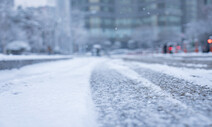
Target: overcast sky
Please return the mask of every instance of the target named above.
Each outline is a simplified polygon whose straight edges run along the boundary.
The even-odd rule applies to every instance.
[[[18,6],[20,5],[25,7],[32,6],[36,7],[41,6],[43,6],[51,4],[51,6],[54,2],[53,1],[55,0],[15,0],[15,5]]]

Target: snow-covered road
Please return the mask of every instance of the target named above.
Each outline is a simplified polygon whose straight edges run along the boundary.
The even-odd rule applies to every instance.
[[[96,121],[96,116],[94,111],[94,107],[93,103],[91,99],[90,92],[89,80],[92,69],[98,63],[103,61],[103,59],[87,58],[83,58],[81,59],[67,60],[65,61],[53,62],[38,64],[25,67],[19,70],[12,70],[0,71],[0,127],[93,127],[97,126]]]
[[[159,126],[163,127],[178,126],[191,126],[193,127],[212,126],[212,94],[211,83],[212,75],[209,79],[205,78],[205,82],[200,76],[195,79],[201,78],[195,82],[188,78],[196,73],[188,72],[179,68],[171,67],[160,65],[129,62],[117,61],[115,60],[103,65],[99,65],[93,73],[91,82],[93,98],[100,114],[99,116],[99,120],[103,127],[126,127],[139,127],[143,126],[152,127]],[[202,75],[205,70],[192,70],[200,73],[196,76]],[[210,75],[212,71],[207,71]],[[191,69],[186,69],[188,70],[192,71]]]
[[[116,60],[105,58],[75,58],[77,59],[62,61],[45,63],[28,66],[17,70],[12,70],[0,71],[0,127],[153,127],[158,126],[165,127],[175,126],[208,127],[212,127],[212,70],[194,69],[171,67],[166,65],[156,64],[145,64],[145,63]]]

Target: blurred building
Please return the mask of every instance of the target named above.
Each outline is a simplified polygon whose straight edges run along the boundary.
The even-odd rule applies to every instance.
[[[181,20],[182,14],[181,5],[181,1],[177,0],[156,0],[152,1],[148,0],[137,0],[136,6],[137,5],[138,12],[137,14],[142,26],[149,26],[153,28],[153,34],[152,36],[157,44],[161,43],[162,42],[175,41],[179,41],[180,37],[181,30],[181,26],[182,18]]]
[[[198,9],[199,3],[198,5],[199,0],[182,0],[182,5],[183,17],[182,21],[183,19],[183,23],[185,23],[185,24],[190,22],[197,21],[198,17]]]
[[[207,14],[208,16],[210,12],[211,14],[212,4],[212,0],[198,0],[198,18],[201,19],[207,18]]]
[[[201,19],[207,18],[208,13],[210,13],[211,8],[212,0],[72,0],[72,9],[79,9],[85,13],[85,26],[91,35],[97,36],[101,35],[105,36],[111,40],[116,41],[127,42],[132,39],[132,36],[137,32],[136,29],[140,28],[140,32],[145,31],[144,26],[147,30],[147,27],[152,29],[151,35],[153,43],[159,44],[172,41],[174,42],[181,43],[185,36],[184,32],[186,28],[186,24],[197,21]]]
[[[72,9],[79,9],[79,10],[84,12],[85,16],[85,26],[88,30],[91,35],[98,35],[104,33],[104,35],[108,37],[109,38],[113,38],[115,37],[114,32],[115,34],[114,21],[115,23],[114,14],[114,0],[72,0]]]
[[[63,49],[64,53],[72,53],[72,49],[71,34],[71,23],[70,10],[71,5],[69,0],[56,0],[57,10],[55,16],[56,19],[57,17],[57,25],[56,42],[57,42],[56,45],[57,45],[56,47],[58,50]]]
[[[182,6],[181,5],[182,9],[182,13],[183,11],[182,20],[182,32],[184,33],[186,28],[186,24],[192,22],[194,22],[198,20],[198,15],[199,11],[198,7],[199,9],[199,3],[197,3],[201,0],[181,0],[182,4],[181,2]]]
[[[210,29],[211,29],[211,23],[210,24],[212,17],[211,19],[212,13],[212,0],[198,0],[198,19],[204,21],[208,22],[209,24],[208,23],[206,27]],[[203,50],[205,52],[209,52],[210,48],[209,42],[208,44],[207,42],[208,40],[212,34],[212,31],[210,30],[211,31],[206,31],[198,38],[201,44],[202,44]]]
[[[211,12],[212,6],[211,8],[212,2],[212,0],[181,0],[182,6],[181,5],[183,14],[182,17],[182,30],[184,33],[185,29],[185,25],[188,23],[193,22],[206,18],[206,16]]]
[[[92,34],[98,34],[102,33],[111,39],[116,39],[114,40],[125,38],[129,38],[132,36],[134,29],[135,29],[141,26],[148,26],[153,27],[154,31],[153,36],[157,38],[166,31],[175,31],[175,33],[181,33],[181,18],[182,14],[181,7],[181,2],[178,0],[171,0],[173,1],[167,0],[128,0],[72,0],[72,7],[76,9],[77,8],[85,12],[86,14],[86,27],[90,32]]]

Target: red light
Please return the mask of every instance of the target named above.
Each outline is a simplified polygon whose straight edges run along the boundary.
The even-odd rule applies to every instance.
[[[212,43],[212,39],[208,39],[208,43],[211,44]]]
[[[172,51],[173,47],[169,47],[169,51]]]
[[[180,50],[181,48],[181,46],[177,46],[177,49]]]

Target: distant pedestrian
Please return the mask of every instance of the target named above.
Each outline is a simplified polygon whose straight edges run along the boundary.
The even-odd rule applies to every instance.
[[[167,52],[167,44],[164,44],[163,49],[163,53],[166,54]]]
[[[52,55],[52,50],[51,46],[48,46],[47,48],[49,56],[51,53]]]
[[[169,47],[169,53],[172,54],[173,54],[173,46],[171,44]]]

